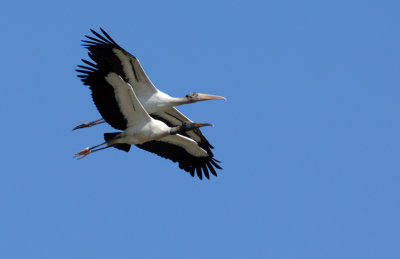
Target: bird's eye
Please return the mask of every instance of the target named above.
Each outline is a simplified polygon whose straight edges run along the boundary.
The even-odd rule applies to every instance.
[[[186,97],[191,99],[196,97],[197,95],[197,93],[189,93],[191,94],[187,94]]]

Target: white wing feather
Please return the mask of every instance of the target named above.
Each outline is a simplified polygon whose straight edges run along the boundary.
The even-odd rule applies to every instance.
[[[145,110],[142,105],[137,98],[130,84],[126,83],[117,73],[111,72],[105,78],[108,83],[114,88],[114,92],[116,100],[122,113],[127,121],[127,127],[131,127],[138,124],[145,122],[151,121],[151,118]]]
[[[209,155],[208,154],[205,150],[198,146],[198,144],[193,140],[184,136],[178,134],[176,135],[170,135],[157,140],[182,147],[183,148],[190,154],[196,157],[206,157]]]

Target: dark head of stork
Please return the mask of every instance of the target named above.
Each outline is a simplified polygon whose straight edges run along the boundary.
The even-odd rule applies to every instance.
[[[181,134],[194,129],[206,126],[213,126],[213,124],[207,123],[197,123],[186,121],[179,126],[173,127],[171,128],[169,133],[170,135]]]
[[[212,95],[208,94],[196,93],[189,93],[191,94],[187,94],[184,98],[186,98],[188,103],[192,103],[202,101],[217,99],[226,100],[226,98],[221,96]]]

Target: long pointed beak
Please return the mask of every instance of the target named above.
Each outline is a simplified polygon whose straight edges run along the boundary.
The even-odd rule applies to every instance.
[[[212,127],[215,125],[208,123],[193,123],[194,126],[198,128],[206,126],[211,126]]]
[[[225,97],[213,95],[207,94],[198,93],[197,96],[197,101],[204,101],[208,100],[217,99],[226,100],[226,98]]]

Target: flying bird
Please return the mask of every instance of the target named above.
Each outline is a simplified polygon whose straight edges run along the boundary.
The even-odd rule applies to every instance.
[[[128,152],[132,143],[140,148],[176,162],[178,162],[180,168],[188,172],[193,176],[196,174],[201,180],[203,175],[209,179],[210,174],[217,175],[215,168],[222,169],[218,163],[210,149],[211,146],[198,129],[198,128],[212,125],[207,123],[195,123],[187,120],[177,125],[169,125],[160,120],[155,116],[151,117],[137,97],[133,87],[130,83],[115,72],[111,72],[110,64],[99,59],[96,64],[85,60],[82,61],[88,66],[82,66],[77,71],[81,73],[79,76],[85,85],[89,85],[94,103],[105,121],[113,127],[123,132],[105,133],[104,136],[105,142],[89,148],[85,148],[73,157],[84,158],[89,154],[106,148],[113,147]],[[194,130],[199,131],[193,134],[199,136],[200,141],[193,140],[188,134]]]
[[[146,111],[154,117],[162,121],[171,126],[177,126],[186,121],[191,121],[177,110],[174,106],[215,99],[227,100],[223,97],[214,95],[198,93],[192,93],[188,94],[183,97],[172,97],[156,88],[152,83],[144,71],[138,59],[118,45],[101,27],[100,29],[103,35],[93,30],[91,30],[95,37],[85,35],[88,40],[83,40],[84,45],[89,51],[90,58],[95,62],[100,62],[107,63],[109,69],[119,75],[132,86],[137,97],[142,104]],[[205,146],[209,145],[211,147],[206,139],[202,134],[200,130],[195,130],[187,133],[192,138]],[[103,118],[90,122],[80,124],[73,129],[77,129],[89,127],[100,124],[105,122]]]

